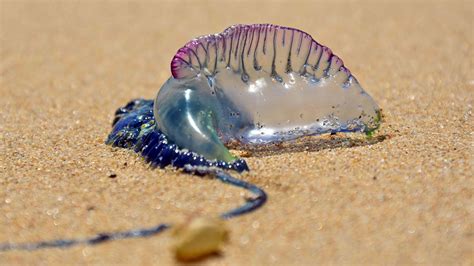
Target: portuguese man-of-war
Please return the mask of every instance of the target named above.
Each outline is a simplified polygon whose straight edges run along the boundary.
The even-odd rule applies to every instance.
[[[151,166],[163,168],[169,166],[200,175],[211,175],[223,182],[249,190],[256,196],[240,207],[220,215],[225,219],[247,213],[263,205],[266,200],[266,193],[256,186],[231,176],[228,171],[244,172],[249,170],[246,162],[232,154],[225,145],[254,146],[297,139],[304,136],[340,132],[363,132],[370,134],[380,126],[381,110],[372,98],[363,90],[358,81],[331,50],[315,41],[310,35],[297,29],[268,24],[233,25],[221,33],[203,36],[192,40],[178,50],[171,62],[171,76],[160,89],[155,100],[136,99],[116,111],[112,131],[105,142],[113,146],[131,149],[141,154]],[[155,227],[112,233],[102,233],[90,238],[75,240],[66,239],[24,244],[0,243],[0,250],[24,249],[29,250],[50,247],[67,247],[79,244],[96,244],[111,240],[154,235],[170,227],[167,223]]]

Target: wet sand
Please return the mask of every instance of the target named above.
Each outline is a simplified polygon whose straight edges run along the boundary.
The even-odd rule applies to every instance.
[[[112,148],[104,144],[116,108],[137,97],[152,98],[169,75],[169,63],[175,51],[191,38],[199,35],[218,32],[235,23],[272,23],[295,27],[306,31],[342,58],[347,66],[384,110],[384,122],[376,140],[368,142],[360,136],[322,136],[296,148],[291,145],[282,151],[258,152],[246,158],[252,172],[239,176],[264,188],[269,195],[268,203],[257,212],[228,221],[232,239],[220,255],[204,260],[208,265],[292,265],[329,264],[473,264],[473,144],[474,128],[472,116],[474,82],[473,63],[473,1],[459,2],[400,1],[324,4],[273,2],[230,2],[136,3],[91,1],[79,3],[1,1],[0,10],[0,242],[24,242],[62,238],[81,238],[99,233],[181,221],[190,215],[216,215],[243,202],[246,193],[216,181],[183,174],[172,169],[152,170],[133,152]],[[171,234],[167,232],[155,237],[117,241],[101,245],[34,251],[15,251],[0,253],[0,263],[47,264],[81,263],[175,264],[169,248]]]

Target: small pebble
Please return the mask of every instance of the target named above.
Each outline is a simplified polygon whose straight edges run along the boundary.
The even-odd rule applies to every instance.
[[[221,247],[228,239],[228,230],[223,220],[218,218],[198,217],[190,220],[184,224],[175,228],[173,232],[174,241],[173,250],[177,259],[181,261],[192,261],[200,259],[212,254],[214,254],[220,251]]]

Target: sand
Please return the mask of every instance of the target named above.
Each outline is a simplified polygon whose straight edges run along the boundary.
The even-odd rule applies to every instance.
[[[252,172],[239,176],[264,188],[269,195],[269,202],[255,213],[230,220],[231,240],[220,255],[201,262],[210,265],[294,265],[327,264],[473,264],[473,144],[474,128],[472,114],[474,81],[473,68],[473,2],[375,1],[324,3],[250,2],[149,2],[137,3],[90,1],[65,3],[55,2],[0,1],[0,185],[0,242],[24,242],[68,237],[86,237],[101,232],[151,226],[161,222],[177,223],[190,215],[214,215],[243,203],[244,192],[216,181],[183,174],[171,169],[151,169],[133,152],[112,148],[104,144],[116,108],[136,97],[152,98],[169,75],[169,63],[175,51],[192,37],[220,31],[232,24],[269,22],[303,29],[336,53],[383,109],[385,117],[377,141],[367,142],[359,136],[326,136],[315,138],[303,148],[257,153],[246,159]],[[86,263],[175,264],[170,248],[171,235],[167,232],[152,238],[117,241],[95,246],[80,246],[65,250],[15,251],[0,253],[0,263],[43,264]]]

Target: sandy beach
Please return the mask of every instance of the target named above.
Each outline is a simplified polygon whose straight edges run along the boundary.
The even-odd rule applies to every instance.
[[[41,1],[0,1],[0,242],[20,243],[61,238],[81,238],[100,233],[155,225],[162,222],[177,223],[192,215],[216,215],[242,203],[247,193],[217,181],[184,174],[173,169],[152,169],[134,152],[105,145],[115,110],[134,98],[154,98],[159,88],[170,75],[170,61],[177,49],[196,36],[219,32],[233,24],[272,23],[302,29],[336,53],[383,109],[384,121],[374,140],[368,141],[358,134],[314,137],[303,145],[292,143],[280,150],[256,152],[245,158],[252,171],[238,176],[265,189],[269,197],[267,204],[256,212],[227,221],[231,239],[219,255],[200,262],[209,265],[419,264],[434,265],[472,265],[474,254],[473,154],[474,126],[472,115],[474,95],[473,44],[474,6],[472,1],[367,1],[348,1],[326,4],[320,2],[252,1],[160,2],[85,1],[79,2]],[[171,234],[165,232],[152,238],[114,241],[100,245],[57,249],[0,252],[0,264],[139,264],[172,265],[176,263],[170,248]]]

